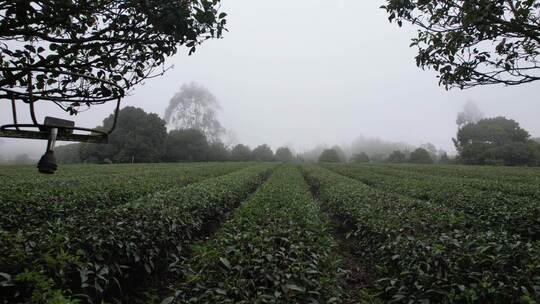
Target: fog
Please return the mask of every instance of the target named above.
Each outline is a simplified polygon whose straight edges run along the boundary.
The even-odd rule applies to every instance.
[[[388,22],[386,13],[378,7],[385,1],[321,0],[272,1],[224,0],[222,7],[228,14],[228,31],[222,39],[205,42],[191,57],[184,48],[168,62],[175,67],[162,77],[151,79],[131,92],[123,101],[123,106],[135,106],[162,116],[170,100],[183,84],[195,82],[205,86],[217,97],[221,107],[219,115],[222,125],[234,135],[235,140],[253,147],[266,142],[274,149],[283,145],[292,146],[296,152],[306,151],[320,144],[349,146],[359,135],[417,146],[429,142],[442,149],[453,152],[452,138],[457,132],[456,115],[467,101],[474,101],[486,117],[505,116],[517,121],[534,136],[540,136],[540,123],[538,119],[540,104],[538,97],[540,82],[513,87],[497,86],[479,87],[471,89],[446,91],[439,87],[435,72],[417,69],[414,58],[417,50],[409,48],[410,40],[415,33],[415,28],[405,26],[401,28]],[[0,144],[0,155],[5,157],[16,152],[25,152],[35,159],[45,150],[45,142],[5,139]],[[113,104],[95,107],[75,118],[79,125],[92,127],[101,124],[102,120],[112,112]],[[0,105],[0,123],[11,123],[10,104],[3,101]],[[39,117],[62,114],[52,105],[38,104]],[[18,114],[25,119],[23,108]]]

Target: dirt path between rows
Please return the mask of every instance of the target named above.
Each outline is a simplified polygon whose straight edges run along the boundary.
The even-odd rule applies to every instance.
[[[347,237],[346,233],[340,229],[340,225],[337,219],[330,217],[331,232],[337,244],[336,253],[343,259],[343,266],[346,273],[343,284],[344,291],[343,304],[366,303],[366,299],[363,295],[363,291],[370,286],[373,281],[373,277],[370,272],[361,260],[355,254],[353,247],[350,243],[355,241]]]

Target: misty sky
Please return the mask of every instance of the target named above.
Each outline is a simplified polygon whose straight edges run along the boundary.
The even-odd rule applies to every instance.
[[[447,91],[440,87],[434,72],[417,69],[414,59],[417,50],[409,48],[410,39],[416,31],[410,27],[399,28],[388,22],[386,13],[378,7],[385,1],[336,0],[330,1],[315,0],[273,1],[223,0],[222,9],[228,13],[228,31],[223,39],[205,42],[192,57],[183,49],[169,61],[175,68],[160,78],[148,80],[145,85],[137,87],[123,103],[162,115],[170,99],[184,83],[193,81],[205,86],[216,96],[222,107],[220,117],[223,125],[234,133],[237,141],[252,146],[268,142],[273,148],[289,143],[299,152],[321,143],[334,144],[348,144],[359,134],[418,145],[428,142],[449,151],[454,151],[451,139],[456,133],[455,117],[466,101],[473,100],[488,117],[502,115],[516,120],[534,136],[540,136],[539,103],[540,82],[515,87],[493,86]],[[7,140],[0,147],[0,155],[22,149],[36,159],[44,151],[46,142]],[[105,105],[81,114],[76,118],[79,125],[94,127],[112,112],[112,106]],[[0,123],[10,123],[9,103],[0,103]],[[39,105],[38,109],[49,111],[55,107]]]

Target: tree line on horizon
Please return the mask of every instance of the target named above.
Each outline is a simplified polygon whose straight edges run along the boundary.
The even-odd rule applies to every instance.
[[[266,144],[261,144],[252,150],[248,145],[238,144],[228,148],[220,139],[210,140],[203,131],[196,129],[175,129],[167,131],[165,120],[161,119],[157,114],[147,113],[143,109],[132,107],[125,107],[120,112],[116,130],[111,134],[108,144],[91,144],[87,143],[66,145],[58,147],[55,152],[59,163],[141,163],[174,162],[233,161],[262,161],[266,162],[277,161],[287,162],[295,159],[291,150],[287,147],[280,147],[275,152]],[[104,120],[102,128],[107,128],[114,118],[110,116]]]
[[[303,159],[311,161],[344,162],[344,161],[402,163],[434,164],[496,165],[519,166],[540,166],[540,138],[534,138],[514,120],[500,116],[487,119],[474,102],[467,102],[462,111],[458,113],[456,120],[458,128],[456,137],[452,139],[458,155],[449,156],[447,152],[441,149],[437,149],[432,143],[426,143],[416,147],[403,143],[397,143],[385,141],[378,138],[368,138],[360,135],[347,149],[337,146],[329,147],[322,145],[302,154]]]
[[[190,83],[181,87],[179,92],[171,99],[162,120],[157,114],[147,113],[140,108],[126,107],[120,111],[116,130],[110,135],[108,144],[73,144],[57,147],[55,154],[60,163],[138,163],[171,162],[234,161],[293,161],[326,162],[371,162],[437,164],[503,165],[540,166],[540,139],[534,138],[515,121],[504,117],[487,118],[473,102],[466,103],[462,111],[457,115],[456,122],[458,129],[456,137],[452,139],[458,155],[449,156],[447,152],[428,142],[417,147],[404,143],[397,143],[361,136],[354,140],[349,147],[336,145],[331,147],[320,145],[295,156],[289,147],[280,147],[275,152],[266,144],[259,145],[252,150],[249,146],[242,144],[228,146],[221,140],[227,133],[216,116],[220,105],[209,90],[195,83]],[[35,162],[23,153],[8,162],[0,160],[0,164],[31,164]],[[114,120],[114,115],[109,115],[98,129],[109,130]]]
[[[67,164],[84,163],[138,163],[171,162],[238,161],[265,161],[352,162],[376,162],[430,164],[503,165],[540,166],[540,138],[534,138],[515,121],[504,117],[485,118],[474,104],[468,103],[457,118],[458,131],[454,142],[458,155],[450,156],[430,143],[415,147],[402,143],[391,143],[379,139],[360,137],[352,143],[348,150],[336,145],[329,148],[323,145],[296,155],[287,147],[280,147],[275,152],[266,144],[261,144],[252,150],[248,145],[242,144],[228,146],[222,142],[220,138],[209,139],[203,131],[192,128],[167,130],[167,122],[156,114],[148,113],[139,108],[126,107],[121,110],[116,130],[111,134],[108,144],[91,144],[87,143],[71,144],[57,147],[55,153],[59,162]],[[2,161],[5,164],[30,164],[34,163],[26,154],[16,156],[11,162]],[[112,115],[104,120],[101,128],[108,128],[114,119]]]
[[[517,165],[536,166],[540,165],[540,139],[534,138],[515,121],[504,117],[484,118],[482,114],[467,104],[463,112],[459,113],[457,118],[458,128],[457,136],[453,139],[458,153],[455,157],[451,157],[443,150],[438,150],[431,142],[416,148],[402,144],[393,144],[377,140],[362,138],[363,144],[358,140],[351,146],[357,150],[345,152],[339,145],[328,148],[323,145],[295,156],[289,147],[280,147],[275,152],[266,144],[261,144],[252,150],[248,145],[240,144],[228,147],[219,139],[209,140],[203,131],[195,129],[175,129],[167,132],[165,121],[155,114],[149,114],[138,108],[128,107],[122,109],[117,130],[111,135],[109,144],[74,144],[58,147],[56,154],[61,163],[113,163],[176,162],[229,161],[285,161],[338,162],[384,162],[393,163],[495,165]],[[112,116],[105,119],[102,127],[106,128],[112,121]],[[372,142],[371,153],[365,151],[365,142]],[[380,147],[374,147],[373,142],[379,143]],[[387,154],[373,154],[382,153],[385,148]]]

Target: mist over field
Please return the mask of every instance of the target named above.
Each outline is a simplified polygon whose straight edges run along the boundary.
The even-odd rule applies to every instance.
[[[228,131],[227,144],[243,143],[253,147],[267,142],[273,149],[286,144],[298,152],[308,151],[319,145],[340,145],[345,149],[350,148],[359,137],[418,146],[429,142],[451,154],[456,152],[452,140],[457,131],[456,116],[467,101],[474,101],[487,117],[503,116],[515,120],[534,137],[540,136],[538,82],[509,88],[503,85],[485,86],[464,90],[455,89],[448,91],[439,86],[435,72],[420,70],[415,63],[416,49],[409,48],[410,40],[416,31],[410,24],[400,28],[388,22],[386,12],[379,8],[385,1],[324,1],[302,0],[292,2],[283,0],[267,2],[259,1],[236,0],[223,2],[222,10],[228,13],[228,30],[223,39],[206,41],[191,57],[184,48],[167,62],[174,68],[161,77],[147,80],[144,85],[136,87],[122,102],[122,106],[135,106],[163,117],[170,100],[183,84],[195,82],[209,89],[219,102],[221,110],[217,114],[222,125]],[[45,142],[40,141],[5,139],[0,142],[0,155],[8,160],[18,153],[26,153],[36,159],[43,153]],[[91,127],[99,125],[113,111],[113,104],[95,107],[74,117],[79,125]],[[69,117],[52,105],[43,102],[37,105],[39,120],[43,119],[44,114]],[[0,122],[11,123],[10,104],[5,102],[0,105]],[[20,119],[27,118],[26,109],[19,109]]]

